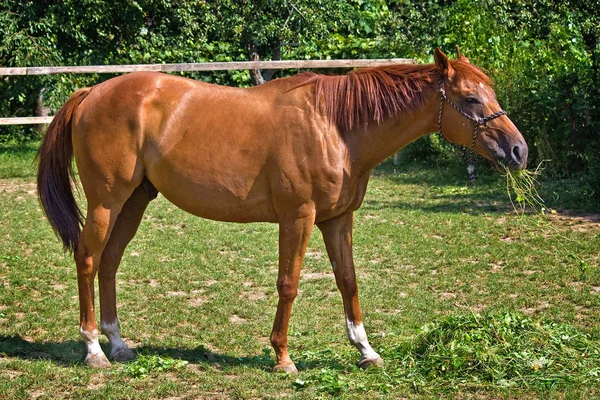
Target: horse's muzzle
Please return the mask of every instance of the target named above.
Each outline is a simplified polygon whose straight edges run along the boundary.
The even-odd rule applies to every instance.
[[[527,164],[528,152],[528,145],[524,142],[513,146],[511,152],[507,157],[506,161],[508,165],[511,170],[521,170],[526,168]]]
[[[514,144],[505,149],[500,147],[496,148],[492,157],[491,157],[494,165],[497,170],[502,173],[505,173],[507,168],[512,171],[516,171],[525,169],[527,165],[528,147],[526,143],[522,142],[523,143]]]

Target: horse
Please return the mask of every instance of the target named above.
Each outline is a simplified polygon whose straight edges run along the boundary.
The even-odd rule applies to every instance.
[[[288,352],[288,326],[307,243],[315,225],[320,229],[342,299],[348,339],[360,352],[359,367],[382,365],[382,357],[370,346],[362,318],[352,254],[353,214],[362,204],[372,168],[411,142],[428,133],[440,131],[449,142],[470,147],[500,169],[520,170],[526,167],[528,147],[520,132],[499,105],[489,77],[461,54],[451,61],[438,47],[432,64],[396,65],[353,70],[345,75],[331,76],[309,73],[277,79],[249,89],[214,85],[168,74],[139,72],[112,78],[93,87],[78,89],[58,111],[38,151],[37,189],[42,208],[65,249],[73,253],[76,266],[80,312],[79,332],[87,348],[85,363],[91,367],[108,367],[112,365],[99,345],[94,305],[94,280],[99,277],[101,332],[110,340],[110,358],[118,363],[135,358],[134,352],[122,341],[117,314],[115,275],[125,249],[135,234],[148,204],[160,193],[173,204],[198,217],[227,222],[269,222],[279,224],[278,303],[270,340],[276,356],[275,371],[298,372]],[[77,205],[73,192],[73,157],[88,205],[85,217]]]

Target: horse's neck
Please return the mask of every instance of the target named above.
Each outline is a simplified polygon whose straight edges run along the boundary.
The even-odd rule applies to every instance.
[[[374,122],[368,124],[366,128],[352,132],[347,143],[352,157],[352,164],[365,172],[369,171],[377,165],[413,141],[420,137],[437,130],[439,103],[439,94],[433,87],[428,90],[423,107],[400,113],[393,118],[378,124]]]

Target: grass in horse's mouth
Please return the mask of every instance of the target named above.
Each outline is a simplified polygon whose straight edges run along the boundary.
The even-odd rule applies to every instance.
[[[510,169],[503,163],[499,163],[505,170],[507,193],[514,209],[522,213],[529,207],[536,213],[541,214],[548,212],[555,213],[555,210],[550,209],[546,206],[544,201],[539,194],[537,189],[540,185],[538,179],[541,174],[541,162],[534,171],[525,169],[516,171]]]

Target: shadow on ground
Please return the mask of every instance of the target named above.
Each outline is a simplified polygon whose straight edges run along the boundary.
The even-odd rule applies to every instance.
[[[461,196],[444,196],[444,200],[430,201],[420,203],[412,201],[407,202],[400,200],[378,201],[373,201],[365,200],[362,207],[363,211],[376,210],[395,209],[405,211],[411,211],[418,210],[427,213],[463,213],[473,215],[489,214],[492,213],[504,214],[513,210],[510,205],[502,204],[501,205],[495,204],[487,198],[478,198],[474,196],[467,195]]]
[[[49,361],[61,367],[70,367],[84,365],[85,347],[81,341],[68,340],[61,342],[30,342],[19,336],[15,336],[0,336],[0,358],[7,357],[31,361],[42,360]],[[180,359],[192,364],[224,370],[232,367],[243,366],[266,371],[271,371],[276,363],[271,351],[253,356],[238,357],[227,354],[214,352],[201,345],[192,349],[185,349],[164,347],[144,346],[134,349],[137,354],[168,356],[176,359]],[[336,370],[344,370],[348,368],[337,361],[327,357],[325,352],[322,359],[303,360],[300,356],[296,361],[298,368],[305,370],[325,367]],[[105,354],[109,354],[110,350],[108,344],[100,344]]]

